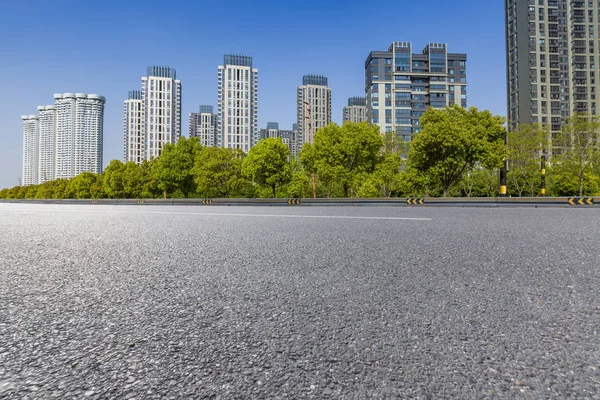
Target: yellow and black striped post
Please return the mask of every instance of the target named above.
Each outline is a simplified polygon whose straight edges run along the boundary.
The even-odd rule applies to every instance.
[[[499,197],[507,197],[507,185],[506,181],[508,168],[508,158],[505,158],[503,165],[500,170],[500,180]],[[507,147],[507,137],[508,135],[506,130],[505,129],[504,136],[504,143],[506,149]]]
[[[542,155],[541,158],[541,196],[544,197],[546,196],[546,155]]]

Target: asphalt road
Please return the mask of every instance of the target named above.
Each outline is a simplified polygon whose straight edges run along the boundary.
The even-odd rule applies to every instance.
[[[530,399],[600,399],[600,209],[530,208],[254,207],[81,206],[0,204],[0,399],[134,399],[404,398],[427,399],[517,398]]]

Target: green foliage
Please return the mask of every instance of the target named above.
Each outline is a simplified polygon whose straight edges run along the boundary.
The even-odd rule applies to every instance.
[[[535,196],[539,188],[541,177],[541,156],[544,151],[549,153],[550,137],[550,133],[547,129],[540,125],[522,125],[508,133],[507,148],[509,164],[507,179],[508,188],[509,192],[521,197],[525,193],[530,196]]]
[[[123,198],[125,194],[123,181],[124,175],[125,165],[121,161],[117,160],[112,160],[109,164],[105,170],[103,174],[103,187],[104,191],[109,198]]]
[[[564,177],[567,175],[573,175],[577,180],[578,186],[577,193],[580,197],[586,192],[593,191],[593,188],[586,188],[585,183],[586,175],[591,175],[597,169],[600,162],[600,121],[598,117],[585,114],[575,114],[567,122],[553,144],[555,152],[553,159],[553,163],[559,164]]]
[[[423,175],[427,177],[429,181],[442,191],[445,197],[449,194],[451,186],[459,182],[464,174],[479,165],[489,169],[501,166],[506,154],[503,139],[505,131],[503,117],[494,116],[488,111],[478,111],[474,106],[468,110],[456,105],[443,109],[437,109],[429,108],[421,118],[422,131],[414,137],[410,147],[409,156],[410,166]]]
[[[318,130],[313,144],[305,143],[297,161],[289,159],[289,151],[280,139],[264,139],[246,155],[240,150],[217,148],[203,148],[196,139],[182,139],[176,144],[165,145],[161,156],[140,165],[113,160],[101,174],[84,173],[71,179],[61,179],[30,186],[0,189],[0,198],[12,199],[115,198],[158,198],[165,193],[171,197],[313,197],[313,177],[317,197],[384,197],[443,196],[490,197],[498,195],[499,167],[506,156],[509,160],[508,193],[514,196],[539,196],[541,176],[540,154],[550,147],[548,130],[536,125],[519,127],[508,134],[507,146],[503,142],[503,118],[472,108],[468,110],[454,106],[443,110],[430,109],[421,117],[422,132],[414,136],[412,142],[402,142],[394,131],[381,135],[378,127],[362,123],[331,124]],[[555,196],[600,195],[600,123],[596,117],[575,114],[552,143],[552,158],[547,161],[547,193]]]
[[[301,198],[312,197],[312,191],[310,179],[305,172],[301,171],[296,171],[292,173],[290,182],[287,186],[287,197],[294,198]]]
[[[585,172],[582,184],[583,189],[580,193],[580,178],[560,165],[554,165],[548,172],[548,179],[547,183],[548,189],[548,194],[552,196],[600,196],[600,176]]]
[[[167,195],[173,197],[183,196],[188,197],[196,192],[193,170],[195,159],[201,147],[197,138],[181,138],[177,144],[166,144],[163,148],[161,155],[151,163],[151,171],[157,182],[157,187]]]
[[[481,167],[477,167],[472,170],[464,174],[460,182],[458,183],[456,188],[459,192],[461,196],[468,197],[494,197],[497,195],[499,180],[499,169],[486,169]]]
[[[314,136],[314,145],[305,144],[300,155],[300,160],[307,171],[317,173],[320,181],[324,183],[330,192],[332,184],[338,183],[343,189],[344,196],[347,197],[358,175],[365,173],[371,173],[375,170],[383,144],[383,140],[378,127],[370,125],[364,122],[360,123],[346,122],[342,127],[332,123],[319,129]]]
[[[246,192],[249,182],[242,172],[242,165],[245,154],[242,150],[238,149],[205,147],[200,150],[196,156],[193,172],[198,194],[202,197],[238,197],[243,196]]]
[[[261,186],[266,186],[270,187],[274,198],[276,197],[276,188],[290,182],[292,176],[290,164],[288,160],[289,156],[289,149],[280,138],[268,138],[262,140],[255,146],[250,149],[247,157],[243,160],[242,167],[243,173]]]
[[[83,173],[75,177],[69,181],[64,198],[89,199],[102,198],[104,193],[102,191],[101,180],[101,176],[88,172],[83,172]]]

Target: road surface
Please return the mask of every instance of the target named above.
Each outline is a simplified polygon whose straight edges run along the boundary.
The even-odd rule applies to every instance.
[[[418,399],[511,398],[599,399],[600,391],[600,209],[531,208],[255,207],[85,206],[0,204],[0,399],[118,398],[123,399],[414,398]]]

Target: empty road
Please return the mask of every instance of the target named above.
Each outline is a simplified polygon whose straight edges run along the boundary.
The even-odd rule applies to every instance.
[[[600,399],[600,208],[470,208],[370,207],[80,206],[29,204],[0,204],[0,399],[182,399],[382,398],[451,399],[461,398]]]

